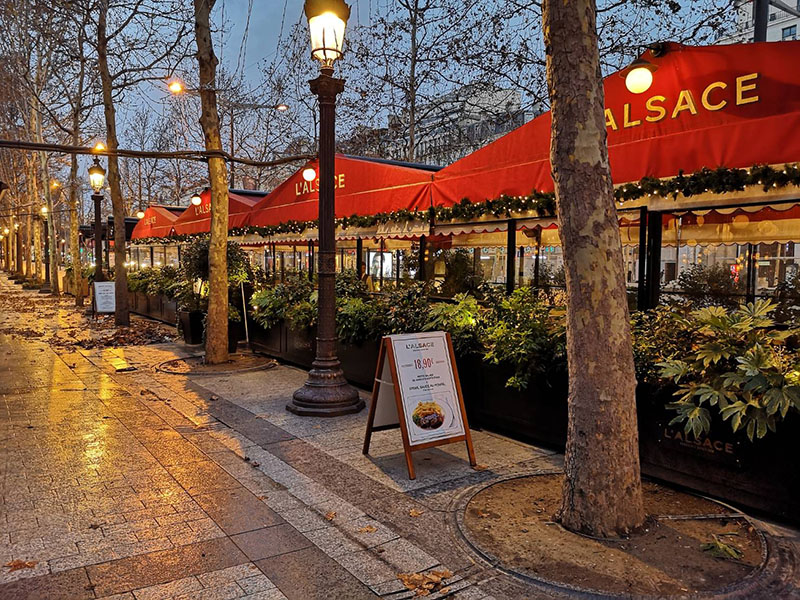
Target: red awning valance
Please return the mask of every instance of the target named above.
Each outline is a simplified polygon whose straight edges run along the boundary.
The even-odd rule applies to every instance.
[[[144,216],[136,225],[131,235],[131,239],[141,239],[155,237],[165,237],[170,235],[175,222],[186,209],[186,207],[153,205],[147,208],[144,212]]]
[[[335,212],[337,218],[355,215],[370,215],[404,209],[413,210],[426,210],[430,205],[429,189],[432,176],[431,171],[374,160],[336,155],[335,164],[336,205]],[[271,226],[290,221],[310,221],[318,218],[318,180],[308,182],[303,179],[302,172],[306,167],[313,167],[318,174],[318,162],[314,160],[296,172],[256,205],[247,221],[247,225],[260,227]]]
[[[174,226],[175,233],[179,235],[186,234],[206,233],[210,231],[211,210],[210,191],[206,190],[200,194],[201,204],[197,206],[190,205],[182,215],[175,221]],[[244,195],[229,191],[229,222],[228,229],[241,226],[247,218],[249,213],[262,196],[258,195]]]
[[[632,94],[626,89],[624,79],[616,73],[605,78],[604,85],[609,154],[614,184],[638,181],[645,177],[666,178],[697,171],[705,167],[747,168],[757,164],[781,164],[800,160],[800,49],[800,41],[693,47],[670,43],[664,56],[653,58],[648,52],[642,57],[658,66],[651,88],[642,94]],[[436,173],[432,191],[435,205],[449,206],[465,198],[476,203],[506,195],[527,195],[535,190],[553,191],[549,160],[551,114],[546,113],[481,149]]]

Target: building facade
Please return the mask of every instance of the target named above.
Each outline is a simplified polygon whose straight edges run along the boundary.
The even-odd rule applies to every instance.
[[[767,41],[786,41],[799,39],[800,29],[800,17],[794,15],[775,6],[770,5],[770,9],[767,30]],[[736,30],[732,35],[721,40],[720,43],[754,42],[754,2],[750,0],[736,0],[735,6]],[[800,0],[781,0],[791,8],[800,11]]]

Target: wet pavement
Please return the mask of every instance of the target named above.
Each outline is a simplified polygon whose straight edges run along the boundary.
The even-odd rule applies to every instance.
[[[452,508],[459,495],[471,485],[515,472],[559,468],[561,456],[481,431],[473,435],[481,471],[470,469],[463,444],[456,444],[415,453],[417,480],[407,479],[399,430],[374,433],[370,457],[361,454],[367,412],[333,419],[301,418],[284,411],[284,405],[305,379],[305,372],[286,366],[241,374],[192,377],[158,372],[155,367],[167,360],[198,353],[198,348],[175,343],[86,350],[43,342],[66,323],[75,328],[75,314],[68,302],[55,303],[33,292],[24,292],[0,275],[0,296],[25,301],[4,303],[0,323],[0,349],[0,471],[2,478],[0,513],[0,565],[19,560],[20,569],[0,568],[0,598],[234,599],[412,598],[397,574],[450,571],[439,592],[429,595],[471,600],[534,597],[515,580],[482,563],[454,534]],[[48,311],[46,319],[29,311],[44,303]]]
[[[20,560],[21,569],[0,568],[0,598],[82,599],[87,598],[215,600],[413,598],[397,576],[402,573],[450,572],[431,596],[471,600],[562,597],[549,590],[533,588],[491,567],[456,533],[456,512],[467,490],[478,484],[517,474],[560,469],[562,456],[485,432],[472,432],[480,471],[469,468],[464,445],[454,444],[414,453],[418,479],[408,481],[399,430],[373,433],[370,457],[361,453],[367,413],[329,419],[297,417],[283,407],[306,377],[303,371],[285,365],[263,371],[190,377],[155,370],[162,362],[199,353],[199,348],[176,343],[85,350],[43,342],[65,325],[76,328],[75,311],[66,300],[57,304],[32,292],[23,292],[0,274],[0,297],[5,298],[0,319],[0,565]],[[797,531],[774,528],[778,534],[796,538]],[[29,311],[46,304],[47,318]]]

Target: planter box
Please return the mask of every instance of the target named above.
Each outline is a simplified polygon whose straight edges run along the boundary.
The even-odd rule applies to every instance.
[[[640,451],[643,474],[681,485],[735,504],[762,510],[795,522],[800,522],[800,472],[797,468],[795,458],[800,452],[800,416],[791,413],[777,427],[777,432],[768,432],[765,438],[751,442],[743,431],[733,433],[729,422],[725,422],[712,410],[711,435],[696,440],[691,434],[684,434],[682,426],[668,426],[675,413],[664,408],[666,402],[672,399],[671,390],[655,390],[641,385],[637,391],[637,405],[639,421]]]
[[[505,385],[513,370],[500,365],[481,364],[480,393],[465,392],[465,402],[468,407],[468,418],[472,419],[471,425],[486,428],[520,440],[563,451],[566,442],[567,422],[567,399],[568,391],[566,379],[549,381],[543,378],[530,380],[527,390],[516,390]],[[469,389],[478,382],[462,381],[462,390]]]
[[[297,366],[304,368],[309,369],[315,357],[316,349],[316,326],[302,331],[291,330],[284,325],[285,337],[286,338],[284,360]]]
[[[372,389],[374,380],[380,345],[380,341],[369,340],[360,345],[339,343],[337,351],[346,379],[353,384],[366,389]]]
[[[282,359],[285,352],[283,325],[282,323],[274,326],[269,329],[265,329],[253,320],[248,321],[251,349],[261,352],[275,358]]]
[[[180,323],[185,343],[192,345],[201,344],[203,340],[204,329],[203,324],[204,313],[201,311],[178,311],[178,319]]]
[[[161,320],[168,324],[175,325],[177,322],[177,301],[173,300],[168,300],[165,296],[162,301],[162,316]]]

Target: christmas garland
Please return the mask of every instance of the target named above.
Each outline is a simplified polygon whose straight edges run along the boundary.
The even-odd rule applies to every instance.
[[[650,196],[671,197],[675,199],[679,194],[688,197],[711,192],[717,194],[744,190],[748,186],[761,186],[765,192],[771,189],[792,186],[800,186],[800,165],[795,164],[776,169],[766,165],[758,165],[749,169],[705,168],[689,175],[679,172],[678,176],[668,179],[644,178],[637,183],[628,183],[615,188],[614,197],[620,204]],[[556,206],[554,192],[536,192],[526,196],[504,196],[481,202],[471,202],[465,198],[455,205],[448,207],[432,207],[423,211],[406,209],[369,215],[354,215],[336,219],[336,226],[344,229],[353,228],[369,228],[388,223],[406,223],[416,221],[426,221],[440,223],[478,219],[485,216],[508,218],[517,213],[534,212],[541,216],[555,216]],[[257,235],[267,237],[283,234],[299,234],[317,227],[317,220],[302,221],[287,221],[273,226],[247,226],[230,229],[231,236]],[[187,241],[208,233],[170,236],[169,242]],[[140,238],[131,244],[163,244],[165,238]]]

